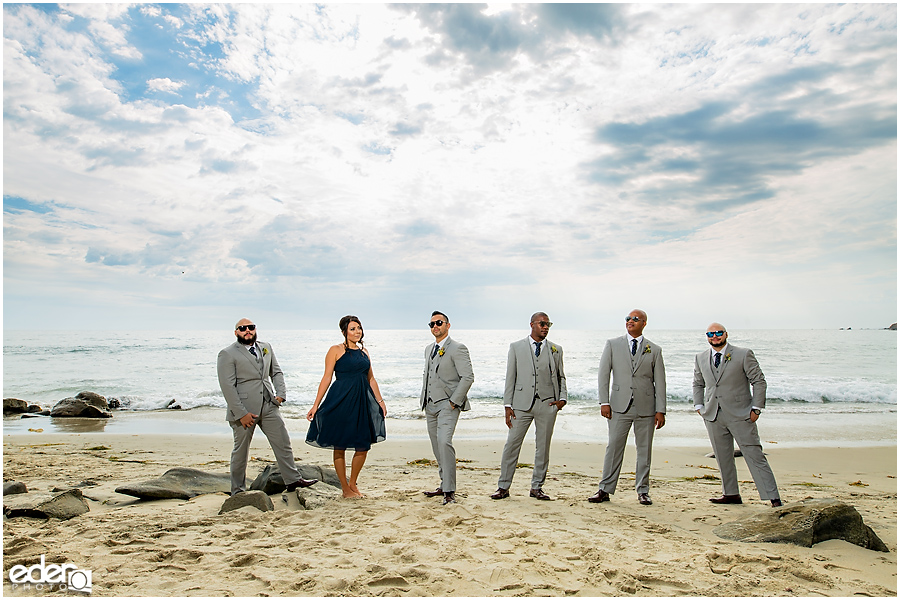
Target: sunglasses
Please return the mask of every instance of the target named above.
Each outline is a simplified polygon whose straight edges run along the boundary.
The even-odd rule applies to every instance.
[[[641,318],[636,316],[626,316],[625,319],[626,324],[630,321],[632,321],[637,322],[641,320]]]
[[[706,332],[707,337],[709,338],[718,337],[722,337],[726,332],[722,330],[711,332]]]
[[[241,325],[237,327],[237,331],[244,332],[248,330],[251,331],[255,331],[256,329],[256,325],[254,324],[251,324],[247,325]]]
[[[444,325],[446,321],[440,320],[435,320],[428,323],[429,328],[433,328],[436,326],[440,327]]]
[[[550,327],[554,324],[551,322],[541,320],[543,321],[538,321],[537,324],[541,327]]]

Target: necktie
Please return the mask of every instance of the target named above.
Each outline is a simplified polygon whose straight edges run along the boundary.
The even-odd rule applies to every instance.
[[[258,356],[256,350],[254,346],[249,346],[248,349],[251,354],[258,360]]]
[[[536,342],[535,352],[535,356],[538,357],[540,356],[542,342]]]
[[[717,369],[718,368],[720,364],[721,355],[722,354],[717,352],[715,355],[714,361],[714,365]]]
[[[632,340],[632,344],[631,353],[633,357],[636,353],[637,344],[637,340],[635,339]]]
[[[431,357],[433,359],[437,354],[440,348],[438,344],[435,344]]]

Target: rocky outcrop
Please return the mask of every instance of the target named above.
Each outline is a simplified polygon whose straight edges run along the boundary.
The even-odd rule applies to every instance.
[[[14,398],[3,398],[3,411],[4,415],[28,412],[28,402]]]
[[[115,492],[145,499],[188,499],[202,494],[222,492],[230,494],[231,486],[230,475],[209,473],[195,469],[178,467],[169,470],[159,478],[139,483],[124,485],[116,488]]]
[[[3,494],[4,496],[16,494],[23,494],[28,492],[27,488],[25,484],[21,482],[15,481],[5,481],[3,484]]]
[[[219,512],[220,515],[243,507],[250,506],[264,512],[274,510],[274,505],[268,495],[261,491],[255,490],[240,492],[228,498],[223,504]]]
[[[57,403],[51,410],[50,417],[71,417],[94,418],[111,418],[113,413],[109,412],[107,401],[104,397],[92,392],[82,392],[73,398],[66,398]]]
[[[79,489],[70,489],[58,494],[18,494],[3,498],[4,515],[8,518],[22,517],[51,518],[67,520],[90,511],[89,507]]]
[[[279,469],[276,464],[269,464],[260,473],[250,486],[250,490],[260,490],[270,495],[279,493],[285,490],[286,486]],[[335,487],[340,488],[340,482],[334,469],[323,468],[317,465],[297,465],[298,470],[304,479],[318,479],[319,481]]]
[[[713,531],[718,536],[727,539],[745,542],[764,542],[787,543],[808,547],[820,542],[831,539],[841,539],[865,548],[885,552],[890,550],[865,522],[854,507],[834,499],[816,499],[796,503],[759,513],[746,518],[717,526]]]

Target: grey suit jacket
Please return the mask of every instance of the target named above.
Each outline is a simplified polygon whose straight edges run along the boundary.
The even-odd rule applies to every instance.
[[[437,363],[436,371],[437,381],[431,383],[440,393],[440,397],[433,397],[432,401],[438,401],[446,399],[464,411],[469,410],[470,405],[467,397],[467,393],[474,381],[474,375],[468,351],[465,345],[457,342],[448,337],[443,346],[444,352],[435,356],[433,360]],[[431,357],[436,341],[425,347],[425,363],[422,389],[420,397],[420,408],[425,408]]]
[[[226,420],[230,421],[239,420],[248,413],[259,414],[267,393],[272,400],[276,397],[286,398],[286,388],[283,374],[270,345],[265,342],[257,342],[262,352],[262,360],[257,362],[249,353],[246,347],[236,342],[219,352],[217,360],[217,373],[220,387],[227,403]]]
[[[537,375],[533,358],[531,339],[529,335],[524,339],[512,343],[509,348],[507,369],[504,393],[504,405],[519,410],[529,410],[533,407],[535,391],[537,386]],[[546,339],[542,347],[551,351],[550,369],[552,386],[554,390],[555,400],[567,400],[566,378],[564,372],[562,347]]]
[[[638,416],[649,416],[666,412],[666,384],[664,363],[661,348],[644,337],[636,353],[636,367],[632,368],[632,359],[629,336],[623,336],[607,340],[600,361],[598,379],[600,404],[609,403],[613,411],[622,413],[627,411],[632,400]],[[612,391],[610,391],[610,376],[612,372]]]
[[[764,408],[766,400],[766,383],[765,378],[752,350],[740,348],[727,344],[722,351],[723,357],[717,378],[710,362],[710,350],[705,350],[696,355],[693,378],[693,401],[695,406],[704,405],[700,413],[706,420],[714,421],[719,408],[732,419],[747,419],[753,406]]]

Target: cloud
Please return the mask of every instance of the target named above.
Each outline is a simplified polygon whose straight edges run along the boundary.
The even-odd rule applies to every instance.
[[[149,91],[168,93],[175,93],[186,84],[182,82],[173,81],[168,78],[157,78],[147,81],[147,87]]]

